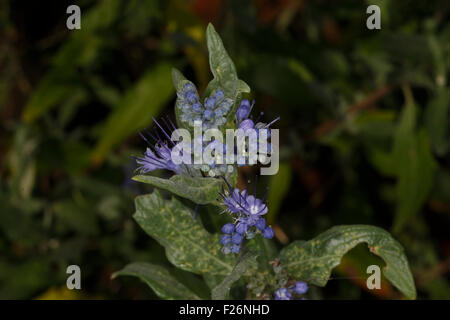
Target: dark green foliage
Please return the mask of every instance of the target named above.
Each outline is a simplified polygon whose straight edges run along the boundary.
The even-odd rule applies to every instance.
[[[276,228],[276,240],[268,243],[259,236],[247,244],[248,257],[240,263],[259,271],[250,286],[254,292],[271,291],[278,281],[274,277],[265,289],[260,280],[269,277],[281,249],[280,261],[286,260],[286,249],[297,247],[307,249],[312,240],[300,244],[294,240],[321,237],[331,226],[360,224],[377,226],[392,233],[405,250],[419,299],[450,298],[448,275],[450,213],[449,108],[450,30],[448,1],[381,1],[382,30],[368,30],[365,26],[367,1],[281,1],[271,5],[266,1],[220,1],[217,8],[206,0],[191,6],[184,1],[128,0],[80,1],[83,29],[69,32],[65,27],[67,2],[62,1],[52,8],[45,4],[11,0],[0,3],[0,267],[0,299],[53,297],[56,289],[65,288],[67,265],[76,264],[82,268],[82,293],[72,293],[71,298],[210,298],[211,288],[216,298],[238,297],[247,275],[231,262],[212,256],[218,265],[195,258],[198,265],[175,254],[163,229],[143,228],[157,240],[149,238],[132,217],[135,196],[150,193],[154,185],[166,191],[143,196],[136,201],[164,201],[168,208],[182,206],[180,220],[197,230],[209,245],[217,243],[218,221],[225,218],[208,212],[202,205],[214,201],[218,184],[205,180],[205,185],[182,188],[163,171],[147,185],[133,181],[136,165],[130,156],[141,154],[146,148],[137,131],[152,127],[152,118],[168,115],[174,120],[175,92],[171,79],[173,66],[196,84],[202,97],[226,82],[227,94],[238,102],[240,96],[256,100],[255,110],[264,112],[262,120],[267,122],[280,115],[281,153],[280,175],[260,178],[257,193],[262,196],[269,185],[269,220]],[[321,285],[332,272],[326,288],[314,286],[312,298],[395,298],[415,296],[408,271],[402,285],[386,272],[381,292],[374,292],[364,287],[368,263],[394,263],[380,252],[345,248],[338,248],[341,265],[327,268],[315,285]],[[260,172],[255,168],[243,167],[236,179],[240,187]],[[115,275],[136,275],[155,290],[127,276],[111,280],[111,274],[133,261],[146,261],[128,266]],[[192,202],[201,203],[198,220],[192,223]],[[214,50],[223,44],[228,53],[218,52],[210,59],[207,49]],[[138,206],[136,219],[143,225],[139,217],[153,214]],[[217,32],[203,36],[210,20]],[[397,242],[386,236],[387,241],[400,252]],[[159,283],[172,283],[170,292]],[[178,197],[170,200],[169,192]]]

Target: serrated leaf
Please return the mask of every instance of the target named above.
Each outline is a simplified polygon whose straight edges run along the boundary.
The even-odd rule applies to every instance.
[[[332,269],[340,264],[341,259],[345,253],[353,248],[360,243],[367,243],[372,253],[378,255],[385,261],[386,265],[383,269],[384,276],[396,287],[410,299],[415,299],[416,293],[414,282],[403,247],[386,231],[378,227],[363,225],[350,225],[348,226],[337,226],[330,229],[309,241],[295,241],[283,249],[280,254],[280,261],[284,268],[290,276],[297,280],[303,280],[319,286],[325,286],[331,274]]]
[[[205,230],[201,223],[199,218],[192,220],[193,212],[176,199],[164,200],[156,189],[152,194],[137,197],[135,201],[136,211],[134,218],[138,223],[147,233],[158,241],[165,249],[168,260],[178,268],[198,274],[203,274],[228,275],[232,270],[236,259],[231,255],[224,255],[221,251],[220,237],[219,234],[212,235]]]
[[[201,177],[193,178],[188,176],[176,175],[173,176],[169,179],[165,179],[157,177],[144,175],[140,175],[133,177],[133,180],[140,182],[146,183],[173,193],[181,197],[186,198],[198,204],[208,204],[214,202],[218,197],[220,189],[222,185],[222,181],[218,179],[206,177],[206,178]]]
[[[239,280],[244,274],[252,265],[256,264],[257,253],[251,252],[245,252],[241,257],[234,268],[232,272],[226,277],[223,280],[219,285],[212,290],[211,294],[212,300],[225,300],[231,288],[232,284]]]
[[[121,270],[116,272],[112,275],[112,279],[118,276],[135,276],[139,278],[155,291],[155,293],[162,299],[173,299],[200,300],[199,297],[185,286],[179,282],[164,268],[160,266],[142,262],[136,262],[126,266]]]

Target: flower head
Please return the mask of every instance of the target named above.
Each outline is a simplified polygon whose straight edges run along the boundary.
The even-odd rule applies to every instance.
[[[298,281],[291,287],[293,291],[297,294],[301,295],[306,293],[307,292],[309,288],[306,282],[300,281]]]
[[[287,290],[289,289],[284,288],[280,288],[275,291],[274,296],[275,300],[291,300],[292,298],[292,294]]]
[[[240,104],[236,112],[236,121],[238,124],[242,122],[244,119],[248,118],[249,115],[254,104],[254,101],[251,106],[249,100],[245,99],[243,99]]]
[[[272,228],[266,226],[266,222],[263,216],[268,212],[267,206],[264,202],[264,197],[262,200],[255,197],[255,195],[250,195],[246,189],[242,191],[236,188],[233,189],[229,183],[224,179],[228,187],[228,191],[220,194],[227,211],[234,217],[234,223],[228,223],[222,227],[222,231],[227,237],[227,242],[222,241],[222,244],[228,249],[223,249],[223,252],[228,253],[235,252],[231,249],[231,245],[228,240],[229,236],[232,244],[236,246],[240,246],[244,238],[249,239],[253,238],[259,231],[265,238],[269,239],[273,237],[274,233]]]
[[[287,288],[283,287],[278,289],[274,292],[274,296],[275,300],[291,300],[293,297],[293,295],[301,295],[305,294],[308,290],[309,288],[306,282],[302,281],[295,281],[297,282],[293,285]],[[304,297],[300,297],[301,301],[302,300],[306,299]]]
[[[225,97],[223,90],[218,89],[211,93],[211,95],[204,100],[202,104],[196,88],[192,82],[187,81],[182,88],[177,93],[178,98],[177,103],[181,111],[180,120],[193,127],[195,121],[202,121],[202,127],[204,130],[212,128],[218,128],[226,123],[226,115],[232,107],[233,100]]]
[[[167,131],[155,120],[154,121],[158,128],[154,134],[148,132],[149,136],[153,140],[153,144],[142,134],[140,133],[141,137],[147,142],[148,146],[143,156],[141,157],[136,157],[136,161],[139,165],[138,170],[142,173],[147,173],[157,169],[166,169],[178,173],[182,172],[182,167],[174,163],[171,158],[171,153],[172,149],[176,144],[170,137]],[[169,121],[169,123],[163,119],[170,132],[176,127]]]

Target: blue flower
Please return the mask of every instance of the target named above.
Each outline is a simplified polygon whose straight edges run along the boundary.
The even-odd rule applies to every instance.
[[[204,130],[212,128],[218,128],[226,123],[226,115],[230,110],[232,103],[232,99],[226,98],[224,92],[220,89],[215,91],[208,97],[204,101],[204,106],[200,101],[196,88],[191,82],[187,82],[177,93],[178,98],[176,103],[181,111],[180,118],[181,121],[186,123],[191,126],[194,126],[194,122],[198,120],[202,122],[202,126]]]
[[[240,249],[240,246],[235,244],[236,245],[232,245],[231,248],[231,252],[234,253],[239,253]]]
[[[262,231],[266,228],[266,222],[264,218],[261,218],[257,220],[255,224],[256,228],[257,228]]]
[[[270,227],[266,227],[268,228],[265,228],[262,232],[263,237],[267,239],[269,239],[273,238],[274,234],[274,232],[272,228]]]
[[[308,290],[309,288],[306,282],[301,281],[297,281],[294,286],[291,287],[291,288],[295,293],[300,295],[305,294]]]
[[[210,110],[209,111],[208,109],[204,111],[203,115],[204,119],[209,120],[210,120],[214,117],[214,113]]]
[[[242,191],[242,192],[238,189],[234,189],[231,193],[226,196],[222,197],[224,198],[224,203],[230,213],[239,213],[243,211],[244,209],[242,202],[243,203],[242,199],[244,199],[246,194],[246,191]]]
[[[216,105],[216,100],[213,98],[207,98],[205,101],[205,107],[208,109],[213,109]]]
[[[244,119],[248,118],[249,115],[253,106],[253,103],[251,106],[249,100],[245,99],[243,100],[242,100],[236,112],[236,121],[238,124],[241,123]]]
[[[266,228],[266,221],[262,216],[268,212],[267,206],[264,202],[265,196],[262,200],[257,198],[253,195],[248,194],[247,190],[242,191],[236,188],[233,189],[226,179],[224,179],[228,187],[228,191],[224,193],[220,193],[227,211],[234,217],[235,224],[229,223],[222,227],[222,232],[228,235],[232,233],[231,238],[231,242],[236,245],[240,245],[245,237],[247,239],[252,239],[259,231],[263,237],[270,239],[274,236],[273,230],[270,226]],[[235,252],[230,248],[230,250],[224,250],[224,252]],[[225,245],[230,247],[228,241]]]
[[[201,113],[202,111],[202,106],[201,104],[197,102],[196,104],[195,102],[192,106],[192,110],[196,113]],[[183,109],[183,111],[189,111],[189,109]]]
[[[213,95],[216,100],[222,100],[224,97],[224,92],[221,90],[217,90],[214,95]]]
[[[234,228],[234,224],[230,223],[225,224],[222,228],[222,232],[226,234],[230,234],[234,232],[235,226]]]
[[[236,232],[237,233],[233,233],[231,237],[231,241],[235,244],[237,245],[241,244],[242,240],[243,240],[243,236],[240,234]]]
[[[227,234],[225,234],[221,236],[220,240],[221,244],[226,245],[230,244],[231,242],[231,235]]]
[[[288,288],[282,288],[278,289],[274,292],[274,296],[275,300],[290,300],[293,298],[293,294],[301,295],[305,294],[308,290],[309,289],[307,283],[303,281],[297,281],[296,283]],[[300,300],[305,300],[305,298],[301,296]]]
[[[155,134],[148,132],[149,135],[154,141],[153,145],[143,134],[140,134],[142,138],[146,141],[149,146],[142,157],[135,157],[136,161],[139,165],[138,170],[142,173],[147,173],[157,169],[165,169],[170,170],[176,173],[180,173],[183,169],[182,166],[174,164],[171,158],[171,153],[172,149],[175,145],[175,142],[171,140],[170,136],[158,122],[154,120],[155,123],[167,141],[163,140],[158,131],[155,131]],[[175,128],[171,122],[172,127],[163,119],[169,129]]]
[[[236,228],[236,232],[243,235],[244,234],[247,232],[249,226],[248,225],[244,220],[243,222],[241,222],[237,223]]]
[[[275,300],[291,300],[292,298],[292,294],[287,290],[289,289],[283,288],[279,288],[281,289],[277,289],[274,293],[274,296]]]
[[[254,122],[250,119],[244,119],[239,125],[239,129],[241,129],[245,132],[250,129],[254,129]]]

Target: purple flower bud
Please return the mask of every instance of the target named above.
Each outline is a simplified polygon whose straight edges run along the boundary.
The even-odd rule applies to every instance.
[[[205,102],[205,107],[208,109],[213,109],[215,106],[216,102],[214,98],[207,98]]]
[[[202,110],[202,106],[201,104],[197,102],[198,103],[194,103],[192,106],[192,110],[197,113],[200,113]]]
[[[180,109],[185,112],[189,111],[191,108],[191,106],[189,104],[185,103],[184,103],[180,105]]]
[[[216,100],[220,100],[224,98],[224,92],[221,90],[217,90],[214,95],[214,97]]]
[[[183,90],[187,92],[187,91],[191,91],[195,90],[195,86],[191,83],[186,83],[185,85],[184,83]]]
[[[197,102],[197,96],[194,92],[190,91],[188,92],[187,92],[185,96],[189,103],[193,103]]]
[[[225,254],[230,254],[231,252],[231,248],[229,246],[225,246],[222,248],[222,252]]]
[[[300,295],[303,294],[305,294],[308,290],[309,288],[306,282],[301,281],[297,281],[293,287],[292,286],[292,290],[296,293]]]
[[[215,111],[215,115],[216,117],[220,117],[225,114],[225,110],[224,109],[219,107],[219,109],[218,107]]]
[[[264,218],[261,218],[257,220],[255,224],[256,228],[257,228],[262,231],[264,230],[266,226],[266,222]]]
[[[248,130],[249,129],[253,129],[254,127],[254,122],[250,119],[246,119],[239,124],[239,129],[245,130],[244,131],[244,132]]]
[[[238,233],[235,233],[232,235],[232,239],[231,239],[233,243],[238,245],[242,242],[243,238],[243,236],[242,235]]]
[[[207,110],[204,111],[203,116],[204,118],[208,120],[212,119],[214,115],[213,111],[207,109]]]
[[[235,228],[233,223],[229,223],[225,224],[222,228],[222,232],[226,234],[230,234],[233,233]]]
[[[249,100],[245,99],[243,100],[242,100],[236,112],[236,119],[238,123],[239,123],[248,117],[250,110],[251,109]]]
[[[242,235],[246,233],[248,229],[248,225],[244,222],[239,222],[236,226],[236,232]]]
[[[221,244],[226,245],[230,243],[231,241],[231,236],[226,234],[224,235],[222,235],[220,239]]]
[[[273,238],[274,234],[274,232],[272,228],[270,227],[266,227],[268,228],[265,228],[262,232],[263,237],[267,239],[269,239]]]
[[[232,245],[231,250],[232,253],[239,253],[240,249],[240,246],[235,244],[236,245]]]
[[[275,300],[291,300],[292,296],[292,294],[285,288],[280,288],[275,291],[274,296]]]

